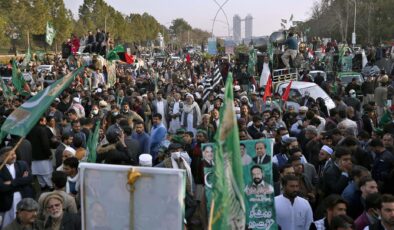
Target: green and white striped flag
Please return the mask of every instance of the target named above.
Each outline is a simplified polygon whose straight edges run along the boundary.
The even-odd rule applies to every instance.
[[[246,222],[245,217],[246,210],[244,201],[243,192],[244,185],[242,164],[239,139],[238,128],[234,111],[233,81],[232,73],[230,71],[226,82],[224,104],[220,113],[221,115],[218,129],[215,136],[215,140],[217,149],[214,154],[214,164],[215,162],[212,190],[212,200],[210,220],[210,229],[219,230],[244,230]]]
[[[11,134],[23,137],[27,135],[30,131],[36,124],[47,109],[55,99],[57,97],[66,89],[75,78],[83,69],[85,67],[80,67],[80,68],[70,73],[65,76],[38,93],[25,102],[19,107],[12,112],[7,118],[3,124],[0,130],[0,143],[7,134]]]
[[[52,24],[48,22],[47,21],[46,32],[46,42],[50,45],[52,45],[54,38],[56,34],[56,32]]]
[[[22,67],[26,68],[29,64],[31,60],[31,54],[30,47],[28,47],[27,53],[26,53],[23,61],[21,65]]]

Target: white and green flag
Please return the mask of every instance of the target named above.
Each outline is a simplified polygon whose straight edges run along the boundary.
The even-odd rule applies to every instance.
[[[57,97],[64,91],[81,71],[82,71],[84,67],[81,67],[76,70],[70,73],[65,76],[38,93],[33,97],[32,97],[11,113],[3,124],[0,131],[0,143],[7,134],[11,134],[23,137],[27,135],[30,131],[36,124],[40,118],[55,99]]]
[[[28,66],[31,60],[31,51],[29,46],[28,48],[22,63],[21,66],[25,68]]]
[[[48,22],[47,21],[46,32],[46,42],[50,45],[52,45],[56,32],[52,24]]]

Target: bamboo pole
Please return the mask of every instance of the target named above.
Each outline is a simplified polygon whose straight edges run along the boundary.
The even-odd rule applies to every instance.
[[[6,158],[4,160],[0,166],[0,170],[4,167],[7,161],[8,161],[12,154],[10,154],[16,151],[16,150],[20,145],[24,139],[26,137],[21,137],[19,141],[17,143],[7,154],[8,154]]]

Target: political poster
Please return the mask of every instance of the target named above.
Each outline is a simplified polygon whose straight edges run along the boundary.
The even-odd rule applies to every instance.
[[[228,54],[234,54],[235,44],[236,43],[232,40],[225,40],[224,43],[225,49],[225,53]]]
[[[208,38],[208,53],[211,55],[215,55],[217,54],[217,50],[216,39],[215,37],[210,37],[212,38]]]
[[[81,185],[81,194],[82,230],[92,229],[127,230],[132,229],[137,230],[150,229],[179,230],[183,229],[184,215],[184,205],[186,182],[186,175],[185,170],[144,167],[137,167],[113,165],[108,165],[88,163],[80,163]],[[130,172],[138,174],[134,179],[130,179]],[[134,180],[133,184],[127,183]],[[151,221],[153,217],[156,221]]]
[[[279,228],[275,222],[274,196],[274,187],[272,171],[272,156],[274,139],[261,139],[257,140],[240,141],[240,149],[243,168],[243,172],[245,187],[243,191],[246,209],[246,229],[258,229],[275,230]],[[204,170],[204,175],[206,188],[205,188],[208,212],[208,214],[211,200],[213,169],[215,160],[213,158]],[[215,151],[214,143],[209,143],[202,146],[204,160],[210,156],[209,151]]]

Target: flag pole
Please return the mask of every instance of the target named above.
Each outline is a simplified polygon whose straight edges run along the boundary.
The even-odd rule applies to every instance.
[[[30,42],[29,29],[27,32],[27,46],[29,49],[30,45]]]
[[[214,199],[212,199],[211,204],[209,216],[208,230],[212,230],[213,215],[214,205],[215,201],[214,203]]]
[[[0,166],[0,170],[4,167],[6,163],[9,159],[11,157],[11,153],[16,151],[16,150],[20,145],[24,139],[26,137],[21,137],[15,146],[7,153],[7,157],[4,160]]]

